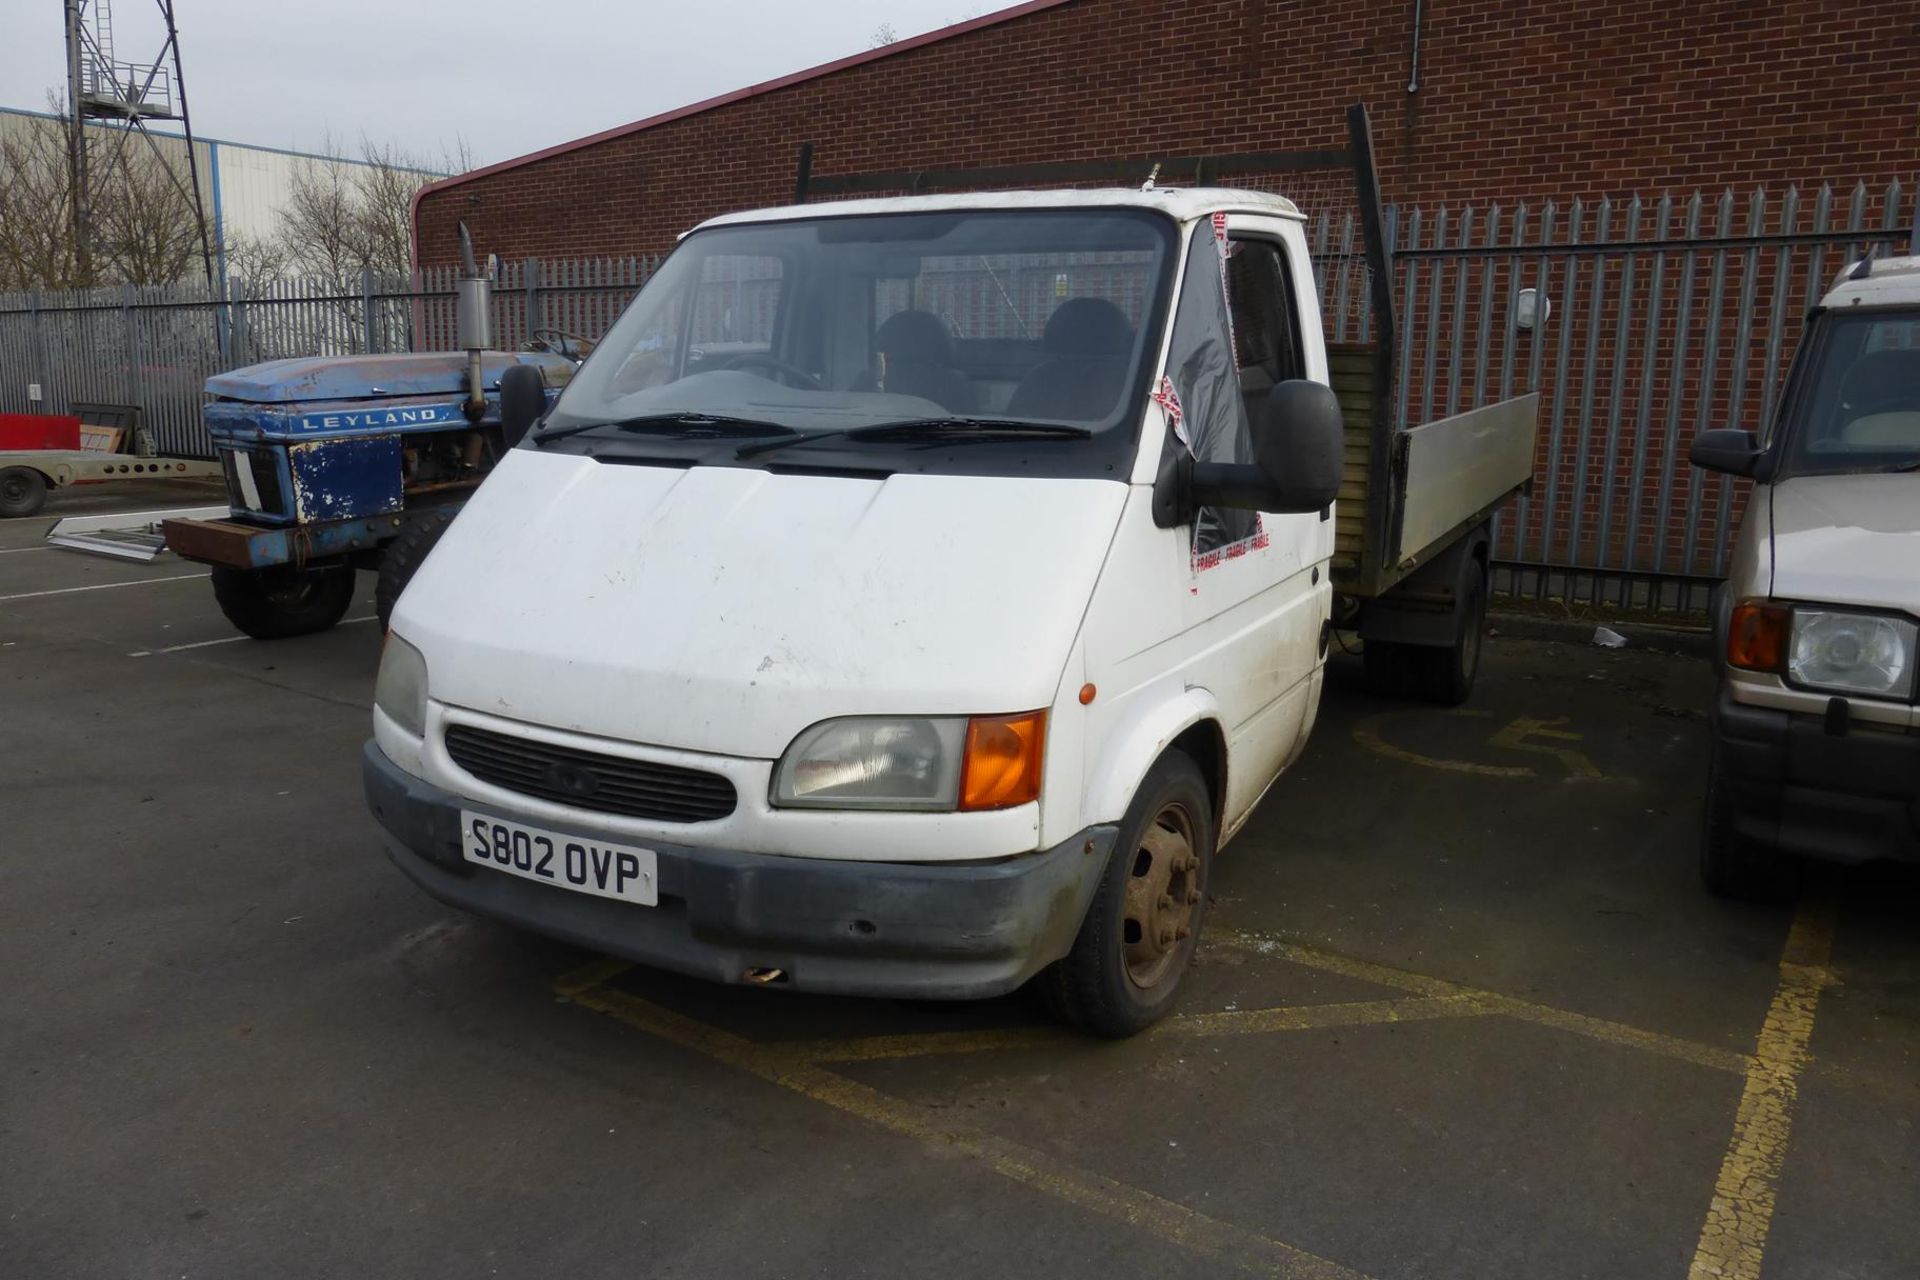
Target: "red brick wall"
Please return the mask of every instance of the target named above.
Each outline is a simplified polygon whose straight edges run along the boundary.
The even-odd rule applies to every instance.
[[[483,249],[510,258],[660,252],[683,230],[714,213],[790,200],[797,144],[814,140],[816,173],[1339,145],[1343,106],[1358,99],[1372,106],[1387,198],[1403,203],[1688,192],[1731,185],[1908,180],[1920,167],[1920,10],[1905,0],[1426,0],[1417,94],[1407,93],[1414,0],[1076,0],[426,194],[416,214],[421,263],[455,261],[454,223],[465,218]]]

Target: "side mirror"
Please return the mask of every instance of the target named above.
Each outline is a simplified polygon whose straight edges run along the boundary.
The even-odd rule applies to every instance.
[[[546,410],[546,384],[541,370],[535,365],[516,363],[507,367],[500,379],[500,420],[505,447],[511,448],[517,445]]]
[[[1693,466],[1708,470],[1742,476],[1750,476],[1754,474],[1763,455],[1753,432],[1740,429],[1716,429],[1703,432],[1694,438],[1689,451],[1689,461]]]
[[[1182,450],[1174,450],[1156,480],[1153,509],[1157,526],[1174,527],[1189,522],[1198,508],[1212,506],[1280,513],[1322,512],[1335,500],[1343,474],[1344,424],[1338,401],[1330,386],[1305,380],[1289,380],[1273,387],[1252,426],[1255,460],[1252,464],[1196,462]]]

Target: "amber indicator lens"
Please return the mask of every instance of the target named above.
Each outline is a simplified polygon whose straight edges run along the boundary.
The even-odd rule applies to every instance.
[[[1045,711],[1038,711],[1015,716],[973,718],[968,722],[960,804],[961,811],[1002,809],[1032,802],[1039,794],[1044,748]]]
[[[1737,604],[1732,612],[1728,634],[1727,662],[1731,667],[1762,672],[1782,672],[1785,668],[1792,611],[1782,606],[1749,601]]]

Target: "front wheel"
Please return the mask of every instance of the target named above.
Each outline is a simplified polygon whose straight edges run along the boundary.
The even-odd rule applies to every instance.
[[[322,631],[338,623],[352,601],[356,585],[354,569],[347,565],[299,568],[288,566],[252,571],[216,565],[210,574],[216,601],[224,615],[237,629],[256,639],[276,639]]]
[[[1177,750],[1166,753],[1148,772],[1130,806],[1086,918],[1069,954],[1042,974],[1042,991],[1055,1014],[1081,1031],[1112,1038],[1131,1036],[1151,1025],[1170,1009],[1198,942],[1216,839],[1211,797],[1201,771],[1190,757]]]

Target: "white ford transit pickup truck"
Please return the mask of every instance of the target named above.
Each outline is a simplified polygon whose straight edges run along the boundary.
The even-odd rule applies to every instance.
[[[1691,447],[1693,465],[1755,479],[1725,584],[1715,594],[1721,682],[1711,721],[1712,747],[1700,856],[1701,875],[1711,891],[1733,897],[1775,898],[1792,892],[1801,857],[1852,863],[1884,859],[1920,862],[1920,257],[1862,261],[1846,271],[1812,314],[1766,435],[1733,428],[1703,432]]]
[[[1437,697],[1463,697],[1479,653],[1490,511],[1531,475],[1533,397],[1378,437],[1379,414],[1343,414],[1332,389],[1302,217],[1285,198],[1235,189],[1000,192],[807,204],[715,218],[684,237],[542,419],[539,379],[510,374],[502,391],[523,437],[476,493],[396,605],[379,677],[365,788],[395,864],[445,902],[600,950],[711,979],[814,991],[958,998],[1004,993],[1038,975],[1064,1018],[1100,1035],[1134,1033],[1167,1010],[1197,945],[1215,855],[1308,740],[1332,624],[1378,607],[1384,644],[1425,659]]]

